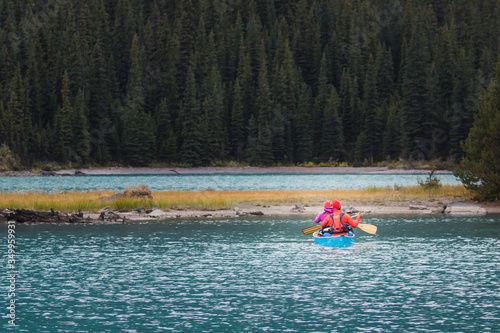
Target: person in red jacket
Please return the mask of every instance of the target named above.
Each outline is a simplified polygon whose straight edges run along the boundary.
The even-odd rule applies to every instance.
[[[333,213],[325,216],[325,218],[321,224],[321,229],[318,233],[319,237],[320,236],[327,233],[334,235],[347,235],[351,231],[352,233],[352,228],[356,228],[358,225],[362,216],[360,213],[354,221],[349,215],[344,213],[340,210],[341,208],[341,203],[337,200],[333,200],[332,203]]]

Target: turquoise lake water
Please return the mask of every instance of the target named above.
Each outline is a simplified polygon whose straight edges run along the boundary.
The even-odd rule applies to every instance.
[[[453,217],[433,216],[365,217],[362,222],[378,225],[378,234],[373,236],[356,229],[356,242],[352,247],[343,249],[325,248],[314,244],[312,237],[303,235],[301,229],[313,224],[310,219],[293,217],[217,220],[195,219],[109,225],[17,225],[15,231],[17,249],[16,312],[18,327],[8,326],[6,305],[2,307],[2,331],[35,332],[259,332],[497,332],[500,325],[500,215],[482,217]],[[7,241],[2,241],[0,251],[7,253]],[[0,229],[6,240],[7,226],[1,224]]]
[[[371,187],[414,186],[418,185],[418,180],[425,180],[428,175],[422,174],[333,174],[311,175],[283,175],[142,175],[112,176],[77,176],[55,177],[0,177],[0,191],[11,192],[39,191],[43,192],[86,191],[102,190],[121,191],[128,187],[136,187],[140,185],[147,185],[153,191],[197,191],[210,189],[215,190],[232,190],[236,191],[247,190],[302,190],[357,189]],[[452,174],[441,174],[437,176],[443,184],[455,185],[460,183]]]

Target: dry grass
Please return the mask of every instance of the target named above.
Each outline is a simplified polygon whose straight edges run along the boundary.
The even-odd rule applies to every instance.
[[[127,188],[124,192],[124,196],[127,197],[145,198],[152,199],[152,194],[150,190],[147,186],[143,185],[141,185],[136,188]]]
[[[139,207],[149,208],[156,207],[167,210],[172,209],[186,209],[207,210],[230,209],[237,205],[248,204],[261,206],[286,205],[301,203],[307,206],[321,205],[327,199],[335,199],[362,203],[377,202],[381,203],[394,202],[402,202],[414,200],[438,200],[444,198],[468,198],[468,194],[463,186],[443,186],[432,191],[427,191],[419,186],[400,188],[382,188],[372,187],[360,190],[290,191],[215,191],[211,190],[196,192],[151,192],[152,198],[142,197],[128,197],[124,196],[112,201],[106,202],[100,200],[116,193],[106,191],[88,192],[67,192],[54,194],[44,193],[10,193],[6,192],[0,193],[0,208],[47,210],[52,209],[65,212],[90,211],[96,212],[104,206],[114,209],[131,209]]]

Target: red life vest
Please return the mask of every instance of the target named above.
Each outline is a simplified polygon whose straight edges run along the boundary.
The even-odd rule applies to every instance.
[[[344,233],[349,231],[348,224],[342,222],[342,218],[344,214],[344,213],[339,210],[335,210],[333,214],[327,216],[329,217],[326,227],[331,227],[332,233],[336,234],[339,233]]]

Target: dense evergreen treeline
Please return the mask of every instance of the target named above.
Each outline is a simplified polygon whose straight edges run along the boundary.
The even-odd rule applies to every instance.
[[[133,165],[147,165],[154,162],[208,165],[219,161],[236,160],[259,165],[335,160],[357,163],[403,158],[418,159],[462,157],[460,142],[466,138],[476,112],[480,90],[487,87],[499,53],[500,5],[497,0],[380,0],[154,0],[48,0],[44,1],[0,0],[0,139],[27,164],[44,161],[96,164],[122,163]]]

